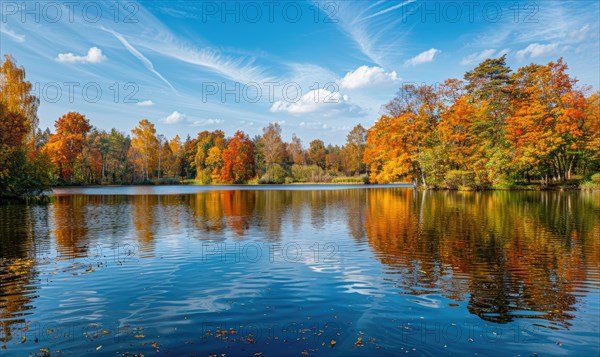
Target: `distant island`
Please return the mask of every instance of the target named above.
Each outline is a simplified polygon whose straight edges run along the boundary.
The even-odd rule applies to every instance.
[[[344,146],[326,144],[320,139],[311,140],[307,149],[295,134],[290,142],[282,141],[280,124],[271,122],[261,134],[251,138],[241,130],[228,138],[222,130],[202,131],[195,137],[169,138],[157,133],[153,122],[143,118],[130,134],[114,129],[106,131],[95,128],[84,114],[70,111],[56,120],[54,131],[38,129],[38,98],[31,94],[32,84],[26,80],[25,70],[9,55],[5,55],[0,70],[0,199],[30,199],[43,195],[51,186],[74,185],[190,184],[388,183],[407,182],[421,188],[474,190],[493,189],[596,189],[600,188],[600,93],[577,85],[577,81],[567,74],[567,65],[562,59],[542,65],[531,64],[513,71],[506,65],[505,56],[486,60],[464,75],[464,80],[450,79],[439,85],[403,86],[396,97],[384,106],[384,113],[370,129],[357,124],[347,135]]]

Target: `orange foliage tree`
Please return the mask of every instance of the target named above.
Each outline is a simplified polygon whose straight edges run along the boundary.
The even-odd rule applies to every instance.
[[[514,76],[516,94],[512,104],[514,114],[507,119],[506,135],[515,151],[512,163],[517,170],[531,172],[537,174],[554,175],[556,179],[570,179],[574,165],[581,152],[586,146],[584,131],[586,119],[585,112],[587,103],[582,92],[574,88],[576,81],[566,73],[567,66],[560,58],[556,63],[551,62],[546,65],[538,65],[534,64],[521,68]]]
[[[221,181],[239,184],[244,182],[254,176],[254,151],[253,144],[249,137],[241,131],[237,131],[229,141],[227,148],[223,149],[222,156],[223,164],[220,177]]]
[[[56,133],[51,136],[45,148],[53,163],[57,166],[60,178],[65,181],[73,183],[74,164],[83,150],[86,137],[92,127],[84,115],[76,112],[69,112],[57,120],[55,124]]]

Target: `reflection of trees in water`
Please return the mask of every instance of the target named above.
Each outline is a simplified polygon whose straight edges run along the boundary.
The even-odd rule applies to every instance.
[[[85,257],[93,243],[117,243],[132,238],[137,241],[142,252],[153,252],[156,241],[172,235],[183,238],[185,232],[199,239],[227,239],[230,232],[235,239],[246,239],[247,235],[272,240],[286,239],[285,234],[303,234],[310,227],[318,236],[306,238],[322,239],[318,232],[335,236],[343,228],[358,242],[366,239],[379,260],[389,269],[383,278],[392,281],[403,293],[414,294],[441,293],[454,300],[468,300],[468,311],[490,321],[506,322],[522,315],[524,311],[540,312],[542,318],[568,326],[579,294],[585,292],[585,280],[591,280],[597,285],[597,274],[600,255],[600,194],[519,192],[466,193],[456,192],[419,192],[408,189],[375,189],[270,191],[236,190],[223,191],[213,190],[190,195],[88,196],[57,196],[50,206],[0,206],[0,314],[3,341],[11,339],[11,327],[26,323],[22,317],[32,306],[36,279],[35,258],[54,241],[61,259]]]
[[[86,212],[91,203],[89,196],[60,196],[55,198],[52,207],[53,228],[52,232],[55,238],[60,258],[67,259],[86,257],[88,244],[86,239],[89,227]]]
[[[222,231],[229,230],[242,239],[250,229],[258,231],[268,240],[276,241],[281,239],[282,231],[291,232],[299,232],[304,224],[308,223],[317,230],[324,229],[329,220],[346,222],[351,233],[357,240],[364,235],[364,212],[366,193],[362,190],[332,190],[326,191],[294,190],[290,191],[278,190],[263,191],[245,190],[229,191],[207,191],[184,197],[191,210],[190,221],[194,222],[195,228],[204,233],[201,238],[211,238],[224,239]]]
[[[529,310],[541,313],[540,317],[567,325],[577,301],[576,292],[587,278],[590,269],[597,269],[599,261],[598,253],[600,242],[596,237],[600,229],[600,218],[591,212],[598,211],[598,197],[580,193],[501,192],[485,193],[437,192],[414,193],[409,190],[371,190],[369,194],[369,203],[366,216],[366,230],[369,242],[381,261],[395,273],[388,276],[406,293],[415,294],[442,293],[451,299],[462,300],[469,294],[468,310],[484,319],[496,322],[507,322]]]
[[[47,227],[47,210],[45,206],[31,206],[11,205],[0,207],[0,342],[6,343],[16,336],[20,336],[20,333],[14,334],[14,330],[24,328],[26,323],[25,317],[33,307],[32,303],[35,297],[35,286],[39,279],[38,274],[35,268],[36,260],[45,257],[49,244],[48,232],[42,228]]]

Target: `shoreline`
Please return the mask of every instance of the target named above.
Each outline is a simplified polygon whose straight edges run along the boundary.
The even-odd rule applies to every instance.
[[[326,186],[356,186],[383,187],[396,185],[400,185],[422,191],[440,191],[473,192],[496,191],[599,191],[600,187],[594,188],[583,188],[579,186],[550,186],[544,187],[531,185],[527,186],[502,188],[503,187],[493,187],[480,189],[464,188],[453,189],[445,188],[424,187],[404,182],[398,182],[383,184],[375,184],[359,182],[339,182],[335,183],[321,182],[298,182],[296,183],[268,184],[258,184],[254,183],[240,184],[229,184],[225,183],[221,184],[181,183],[175,184],[171,183],[165,184],[129,184],[85,185],[63,185],[51,187],[51,190],[57,189],[78,188],[106,188],[129,187],[144,187],[179,186],[216,187],[266,187],[307,186],[311,185]]]

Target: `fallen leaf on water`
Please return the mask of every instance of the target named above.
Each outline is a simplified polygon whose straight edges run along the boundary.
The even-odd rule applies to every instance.
[[[335,340],[331,340],[330,342],[330,346],[333,347],[336,345],[336,341]]]
[[[103,346],[101,345],[97,347],[96,346],[96,350],[100,350]]]
[[[23,336],[20,343],[25,343],[27,339],[26,336]]]
[[[145,335],[141,334],[137,334],[139,335],[136,335],[133,337],[138,338],[145,338]]]
[[[362,337],[358,337],[356,343],[355,341],[354,345],[360,347],[364,345],[362,342]]]

